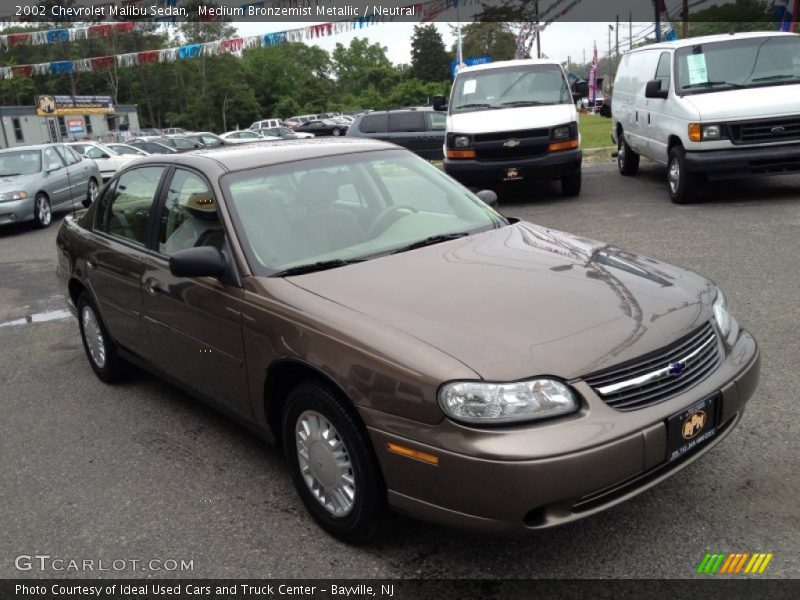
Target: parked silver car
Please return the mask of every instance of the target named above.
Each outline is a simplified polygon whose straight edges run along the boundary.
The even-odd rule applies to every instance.
[[[99,168],[93,160],[82,156],[63,144],[42,144],[0,151],[0,225],[33,220],[36,226],[42,228],[49,226],[53,211],[72,208],[76,203],[83,202],[87,207],[97,196],[101,179]]]

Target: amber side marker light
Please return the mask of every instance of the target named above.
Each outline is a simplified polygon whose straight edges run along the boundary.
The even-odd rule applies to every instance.
[[[391,452],[404,456],[422,461],[426,463],[438,466],[439,460],[437,456],[424,452],[416,450],[391,442],[387,442],[387,449]]]
[[[696,123],[690,123],[688,126],[689,139],[694,142],[699,142],[702,138],[702,128],[700,124]]]
[[[461,158],[463,159],[468,158],[475,158],[475,150],[455,150],[447,149],[447,158]]]
[[[571,140],[562,142],[552,143],[549,146],[549,151],[559,151],[578,148],[579,146],[579,140],[575,139],[576,140]]]

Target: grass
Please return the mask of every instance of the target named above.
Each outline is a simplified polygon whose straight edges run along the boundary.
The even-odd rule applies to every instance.
[[[611,138],[611,129],[612,119],[597,115],[585,114],[581,114],[579,120],[579,128],[581,136],[582,148],[587,149],[613,146],[613,142]]]

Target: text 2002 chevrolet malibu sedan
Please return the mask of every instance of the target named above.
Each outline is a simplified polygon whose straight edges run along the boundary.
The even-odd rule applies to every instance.
[[[735,427],[758,381],[759,359],[756,343],[731,317],[721,291],[708,279],[654,259],[502,216],[437,169],[408,152],[378,141],[310,140],[144,158],[119,172],[84,216],[64,222],[58,236],[60,281],[77,315],[90,364],[101,380],[113,381],[127,361],[154,370],[283,445],[297,491],[310,513],[323,528],[342,539],[357,540],[372,530],[385,504],[421,518],[484,530],[525,531],[565,523],[607,508],[659,482],[708,450]]]

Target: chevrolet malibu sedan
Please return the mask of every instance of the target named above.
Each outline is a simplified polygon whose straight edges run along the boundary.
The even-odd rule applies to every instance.
[[[131,363],[157,373],[232,416],[283,448],[299,498],[322,528],[343,540],[358,541],[373,531],[386,507],[430,521],[493,532],[532,531],[577,520],[622,502],[670,476],[707,452],[735,429],[759,379],[757,342],[730,315],[722,290],[701,275],[617,247],[505,217],[436,168],[407,151],[382,142],[349,138],[248,145],[141,159],[118,173],[87,212],[63,223],[57,239],[59,281],[78,321],[89,364],[103,382],[116,381]]]
[[[92,160],[82,156],[69,147],[62,144],[43,144],[15,148],[0,151],[0,225],[32,221],[36,227],[43,228],[50,226],[53,211],[73,209],[76,204],[84,202],[88,205],[97,196],[101,177],[97,164]]]

